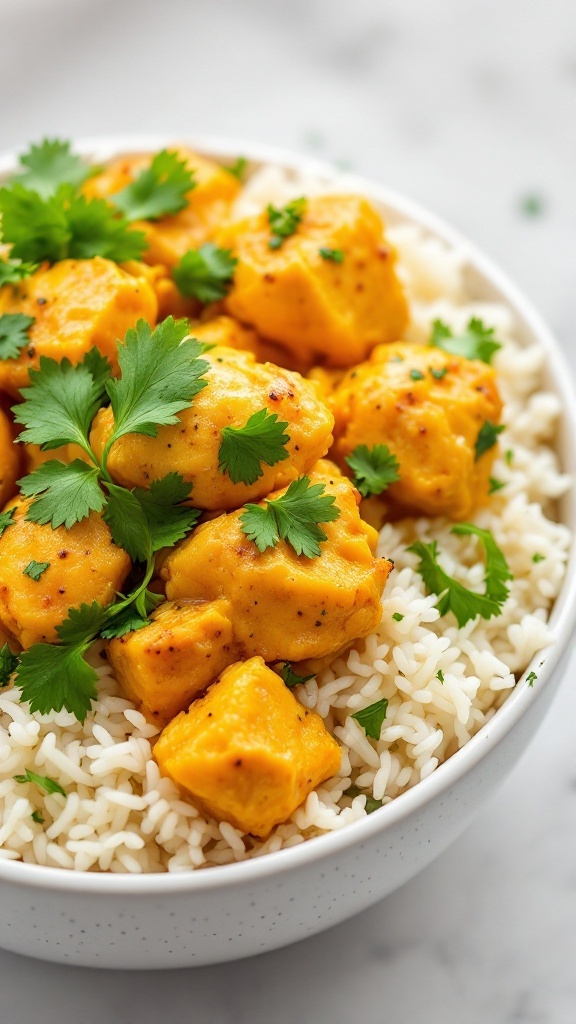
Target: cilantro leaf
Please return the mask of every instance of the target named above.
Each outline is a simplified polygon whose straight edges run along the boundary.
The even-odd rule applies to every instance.
[[[34,560],[31,560],[23,571],[23,574],[29,576],[32,580],[37,581],[50,566],[50,562],[45,562],[41,563]]]
[[[120,637],[131,631],[135,631],[150,624],[150,619],[141,615],[132,603],[126,607],[116,615],[109,617],[109,621],[100,632],[100,636],[106,639],[111,639]]]
[[[533,687],[534,682],[537,681],[537,677],[536,672],[532,671],[526,676],[526,681],[529,687]]]
[[[479,431],[475,444],[475,461],[478,461],[482,455],[496,445],[498,435],[504,431],[504,425],[496,425],[487,419],[482,425]]]
[[[6,642],[0,650],[0,687],[6,686],[10,680],[11,676],[16,669],[19,661],[18,656],[13,653]]]
[[[343,250],[326,247],[320,247],[319,252],[320,256],[325,260],[340,264],[343,262],[344,258]]]
[[[302,676],[294,672],[290,664],[287,662],[280,668],[279,673],[285,684],[288,688],[292,688],[298,685],[303,684],[314,678],[314,674],[310,674]]]
[[[404,614],[398,612],[394,612],[392,616],[393,620],[399,622],[403,621],[404,617],[405,617]]]
[[[69,609],[68,616],[56,629],[60,643],[71,646],[81,646],[97,635],[107,618],[110,611],[95,600],[90,604],[82,603],[79,608],[73,607]]]
[[[491,365],[494,354],[503,346],[496,340],[494,328],[487,328],[481,319],[472,317],[463,332],[455,335],[447,324],[438,319],[433,322],[432,332],[429,344],[434,347],[438,347],[453,355],[461,356],[468,359],[476,359]]]
[[[186,195],[195,187],[194,172],[187,167],[186,161],[180,158],[176,151],[162,150],[154,156],[149,166],[141,171],[134,180],[123,189],[111,197],[111,201],[124,214],[128,221],[141,220],[155,220],[163,216],[177,213],[187,205]]]
[[[29,331],[36,319],[20,313],[13,314],[7,313],[0,316],[0,359],[2,360],[18,358],[22,349],[30,344]]]
[[[37,268],[37,264],[28,262],[24,263],[20,261],[0,260],[0,286],[17,284],[31,275]]]
[[[276,499],[266,499],[264,505],[246,504],[246,510],[240,518],[242,531],[255,543],[261,553],[274,546],[280,538],[288,542],[297,555],[313,558],[321,555],[320,543],[328,538],[318,524],[334,521],[340,517],[340,511],[333,495],[324,495],[325,484],[312,484],[306,475],[292,482],[285,493]]]
[[[16,422],[24,425],[26,429],[19,435],[21,441],[40,445],[46,451],[70,443],[78,444],[91,455],[87,437],[93,419],[102,402],[107,376],[110,370],[106,360],[92,350],[84,358],[80,364],[74,367],[66,357],[60,362],[41,356],[39,369],[30,369],[30,384],[20,392],[25,401],[13,408]]]
[[[12,508],[0,513],[0,537],[9,526],[13,525],[13,521],[16,510],[16,506],[12,507]]]
[[[31,815],[33,821],[38,824],[43,824],[45,820],[40,811],[38,810],[34,810]]]
[[[439,669],[436,674],[436,677],[442,685],[445,681],[444,674],[442,670],[443,669]]]
[[[108,494],[105,511],[103,517],[110,530],[115,543],[120,547],[127,551],[133,561],[146,561],[151,555],[150,539],[146,519],[140,504],[132,491],[111,483],[106,482],[106,487]]]
[[[448,372],[448,367],[436,368],[430,366],[430,372],[432,376],[435,380],[441,380],[445,377]]]
[[[66,797],[67,793],[59,783],[48,777],[41,776],[26,768],[25,774],[13,776],[17,782],[22,784],[27,783],[31,783],[35,784],[44,791],[49,794],[53,794],[57,793]]]
[[[186,252],[172,271],[172,276],[181,294],[187,297],[194,297],[204,304],[215,302],[225,297],[232,283],[234,271],[238,261],[231,254],[231,250],[219,248],[208,241],[197,249],[191,249]]]
[[[82,158],[72,153],[70,142],[61,140],[45,138],[39,145],[33,144],[27,152],[20,157],[20,164],[24,169],[16,174],[11,180],[35,191],[45,198],[55,193],[61,184],[65,183],[77,188],[89,177],[92,171]]]
[[[26,520],[44,525],[50,523],[53,529],[63,525],[68,529],[77,522],[89,516],[91,511],[101,512],[104,507],[106,500],[99,484],[99,469],[90,466],[81,460],[77,459],[69,464],[65,464],[57,460],[51,460],[41,465],[26,477],[18,482],[25,497],[35,497],[26,514]]]
[[[140,259],[147,245],[144,233],[131,229],[127,220],[117,216],[106,200],[97,198],[89,199],[83,196],[76,196],[70,201],[66,214],[70,236],[67,253],[68,258],[81,259],[88,259],[98,256],[121,263],[127,261]]]
[[[489,483],[488,494],[491,495],[497,492],[505,487],[507,483],[500,481],[493,477],[489,477]]]
[[[532,563],[537,564],[545,560],[545,556],[543,554],[539,553],[535,553],[532,557]]]
[[[84,721],[97,694],[95,684],[98,678],[96,671],[88,665],[83,656],[84,646],[53,645],[45,643],[37,643],[21,654],[15,682],[22,690],[22,699],[29,702],[31,712],[47,713],[64,708],[75,715],[80,722]]]
[[[383,800],[377,799],[370,795],[369,794],[366,798],[365,810],[368,815],[379,809],[383,806]]]
[[[386,716],[388,704],[388,700],[384,698],[353,714],[351,717],[357,721],[364,730],[367,736],[376,740],[380,739],[381,728]]]
[[[188,323],[184,320],[175,321],[170,315],[153,330],[145,320],[139,320],[135,329],[128,330],[124,343],[118,345],[118,359],[122,374],[120,379],[109,380],[106,387],[114,414],[114,431],[107,445],[108,451],[113,442],[126,433],[142,433],[148,436],[157,436],[157,426],[178,423],[177,413],[191,405],[193,399],[209,382],[200,379],[209,368],[209,364],[198,357],[203,350],[202,344],[188,337]]]
[[[307,200],[303,196],[290,202],[282,208],[276,208],[270,203],[267,208],[268,220],[271,232],[269,247],[274,250],[280,248],[284,240],[296,232],[306,210]]]
[[[241,482],[247,485],[255,483],[263,474],[262,464],[272,466],[290,457],[286,447],[290,439],[289,435],[284,432],[288,426],[287,422],[278,421],[277,413],[270,413],[264,408],[251,415],[243,427],[235,427],[227,426],[222,429],[222,440],[219,451],[219,468],[222,473],[228,473],[233,483]]]
[[[248,164],[248,160],[241,155],[233,164],[225,167],[226,170],[239,181],[243,182]]]
[[[161,479],[152,482],[148,491],[137,487],[133,492],[139,503],[144,514],[151,542],[152,554],[164,547],[171,547],[184,537],[189,530],[193,528],[201,514],[199,510],[180,504],[190,496],[191,485],[184,482],[180,474],[172,472]]]
[[[395,455],[390,451],[386,445],[376,445],[370,450],[365,444],[356,447],[346,461],[353,472],[353,483],[363,497],[380,494],[387,489],[389,485],[401,479],[398,471],[400,467]]]
[[[417,570],[422,577],[429,592],[440,596],[437,606],[441,616],[452,610],[460,628],[478,616],[488,619],[499,615],[510,591],[505,582],[513,579],[502,551],[498,547],[490,531],[484,530],[469,523],[459,523],[450,531],[458,535],[475,535],[480,539],[484,547],[486,559],[485,588],[484,594],[478,594],[469,590],[443,570],[437,560],[438,550],[436,540],[428,544],[420,541],[414,542],[407,550],[416,554],[420,560]]]

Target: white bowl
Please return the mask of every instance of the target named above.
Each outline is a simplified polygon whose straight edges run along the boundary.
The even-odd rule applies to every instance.
[[[576,558],[573,550],[563,587],[550,618],[555,643],[533,659],[539,680],[532,688],[520,684],[481,731],[433,774],[371,816],[296,847],[245,862],[190,873],[141,875],[87,874],[0,860],[0,946],[51,961],[108,968],[172,968],[226,961],[277,948],[320,931],[351,916],[395,890],[432,861],[458,837],[511,770],[533,736],[551,702],[565,666],[576,615]],[[421,225],[428,233],[466,251],[469,289],[474,298],[502,301],[514,310],[520,339],[543,346],[548,360],[542,385],[560,395],[563,411],[558,444],[564,470],[575,473],[576,399],[570,373],[555,340],[529,304],[490,261],[434,216],[384,188],[353,176],[339,174],[326,165],[266,146],[208,138],[190,139],[190,147],[221,160],[233,159],[240,153],[253,160],[321,175],[329,182],[340,181],[376,201],[388,221],[407,221]],[[174,141],[162,138],[121,137],[84,141],[77,150],[99,161],[121,153],[156,150]],[[575,488],[561,502],[561,517],[573,530],[576,526]],[[0,176],[15,169],[14,156],[0,159]]]

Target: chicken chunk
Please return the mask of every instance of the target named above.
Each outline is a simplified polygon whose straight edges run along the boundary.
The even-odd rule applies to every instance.
[[[0,408],[0,508],[16,493],[16,482],[20,474],[21,466],[21,453],[18,446],[15,442],[15,432],[9,416]]]
[[[398,459],[400,479],[388,488],[385,498],[406,510],[431,515],[447,515],[455,519],[464,519],[487,498],[490,472],[497,449],[496,444],[478,458],[476,448],[479,432],[485,422],[498,425],[502,407],[494,370],[484,363],[450,355],[437,348],[402,343],[375,348],[369,360],[350,371],[328,400],[336,416],[335,443],[330,455],[346,470],[346,458],[360,445],[385,444]]]
[[[115,481],[124,486],[148,487],[150,482],[176,470],[193,487],[191,499],[195,507],[207,510],[222,510],[238,508],[247,501],[256,500],[304,473],[328,450],[332,440],[333,417],[317,394],[316,385],[295,374],[270,364],[258,364],[251,353],[225,348],[215,348],[206,354],[211,369],[205,374],[209,385],[197,395],[192,406],[180,413],[178,425],[159,427],[156,438],[134,433],[125,435],[113,444],[108,460],[108,469]],[[219,469],[219,453],[224,426],[243,427],[251,415],[263,409],[277,414],[279,420],[287,423],[289,457],[273,466],[262,465],[262,476],[252,484],[234,483],[229,474]],[[113,415],[111,407],[100,411],[95,418],[91,434],[91,444],[100,456],[113,428]]]
[[[205,523],[167,555],[161,570],[168,599],[212,600],[224,597],[230,601],[236,641],[241,644],[243,656],[261,655],[267,662],[282,660],[297,662],[309,658],[321,658],[341,650],[376,627],[381,617],[381,594],[392,564],[386,560],[374,557],[377,533],[360,519],[357,504],[358,492],[329,462],[320,463],[310,475],[311,483],[325,483],[326,493],[333,494],[341,514],[338,520],[322,525],[328,539],[321,546],[322,556],[312,559],[297,555],[287,542],[281,541],[261,554],[241,530],[241,510]]]
[[[240,657],[233,639],[230,605],[225,599],[207,603],[186,602],[165,602],[151,615],[151,624],[114,640],[108,644],[108,657],[115,674],[130,699],[134,701],[151,721],[166,723],[186,707],[218,674]]]
[[[64,526],[54,529],[49,525],[40,525],[24,518],[31,502],[18,499],[7,506],[16,508],[12,524],[7,527],[0,538],[0,622],[26,648],[39,641],[57,642],[56,627],[66,618],[70,608],[95,601],[103,605],[110,604],[121,589],[131,567],[129,556],[113,543],[109,529],[100,516],[94,513],[68,530]],[[36,580],[27,574],[26,569],[33,561],[49,564]]]
[[[230,666],[203,697],[169,724],[155,745],[154,754],[161,770],[186,790],[214,817],[231,823],[242,831],[261,837],[267,836],[275,825],[286,821],[314,788],[338,771],[341,760],[340,748],[316,713],[302,707],[280,678],[257,657],[248,661]]]
[[[59,361],[66,356],[74,365],[95,345],[115,365],[117,341],[141,318],[155,323],[158,302],[150,285],[145,279],[128,274],[111,261],[97,257],[89,260],[64,260],[49,267],[43,266],[18,285],[7,285],[0,289],[0,315],[7,313],[21,313],[35,319],[28,332],[30,343],[22,349],[18,358],[0,361],[0,389],[16,397],[29,380],[28,369],[38,367],[40,356],[47,356]]]
[[[240,188],[238,180],[218,164],[183,147],[170,147],[177,150],[180,156],[194,172],[195,186],[188,195],[188,205],[176,214],[162,217],[155,221],[134,221],[134,227],[145,232],[148,246],[143,258],[148,264],[162,264],[172,268],[188,249],[198,247],[211,238],[215,231],[227,217]],[[107,198],[122,190],[144,169],[149,166],[152,159],[151,154],[122,157],[110,163],[102,173],[89,179],[82,188],[88,197]]]
[[[270,247],[271,231],[267,213],[225,226],[219,236],[219,245],[232,249],[238,260],[232,288],[225,301],[226,310],[241,321],[253,326],[262,336],[284,347],[303,369],[319,362],[336,367],[348,367],[364,359],[377,343],[394,341],[402,336],[408,320],[407,304],[395,271],[395,255],[384,239],[381,217],[366,200],[352,195],[338,196],[326,195],[308,199],[301,223],[275,250]],[[322,250],[342,253],[341,263],[322,256]]]
[[[252,353],[258,363],[268,362],[299,372],[295,362],[289,359],[285,350],[258,336],[255,331],[241,324],[231,316],[219,315],[212,319],[190,323],[190,331],[193,336],[206,344],[223,346]],[[318,393],[323,389],[319,388]]]

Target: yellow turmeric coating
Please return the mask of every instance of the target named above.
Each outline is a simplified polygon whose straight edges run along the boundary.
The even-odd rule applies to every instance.
[[[39,525],[24,518],[31,501],[18,499],[8,503],[7,508],[17,507],[13,522],[0,537],[0,622],[26,648],[39,641],[53,643],[57,641],[56,627],[67,617],[70,608],[97,601],[103,605],[110,604],[121,589],[131,567],[129,556],[113,543],[109,529],[100,516],[95,513],[68,529],[63,526],[53,530],[50,525]],[[23,572],[32,560],[50,564],[37,581]]]
[[[265,838],[275,825],[287,820],[313,789],[338,771],[341,759],[340,749],[317,714],[301,706],[279,676],[266,667],[262,659],[256,657],[246,662],[230,666],[202,698],[168,725],[154,748],[154,755],[162,771],[186,790],[214,817],[231,823],[243,832]]]
[[[347,367],[364,359],[377,343],[393,341],[401,337],[408,320],[407,304],[395,271],[395,255],[384,239],[381,217],[365,199],[352,195],[338,196],[326,195],[309,199],[301,222],[293,235],[285,239],[277,250],[270,249],[271,230],[266,212],[256,217],[226,225],[218,236],[219,245],[231,248],[238,259],[233,286],[224,303],[226,310],[241,321],[251,325],[264,337],[284,347],[304,367],[319,363],[337,367]],[[343,252],[343,261],[339,263],[323,258],[319,250],[324,247]]]
[[[162,264],[151,265],[135,260],[121,264],[122,269],[133,276],[146,278],[155,293],[158,307],[156,319],[160,322],[170,315],[176,318],[189,318],[197,316],[201,309],[201,305],[197,299],[184,297],[179,291],[168,268]]]
[[[388,488],[384,497],[408,510],[433,515],[448,515],[455,519],[465,519],[487,499],[491,467],[497,450],[496,445],[476,460],[475,446],[479,431],[486,420],[498,425],[502,407],[494,370],[484,363],[453,356],[433,347],[400,343],[375,349],[369,360],[350,371],[333,393],[329,403],[335,414],[335,443],[330,455],[345,469],[345,458],[359,445],[385,444],[398,459],[400,480]],[[432,370],[440,374],[440,380],[434,377]]]
[[[134,701],[150,720],[165,724],[182,710],[225,668],[238,659],[239,653],[232,636],[231,607],[226,600],[207,603],[184,601],[163,603],[152,615],[150,625],[111,641],[108,646],[108,656],[113,672],[130,699]]]
[[[218,164],[182,146],[173,146],[170,151],[176,151],[194,172],[195,187],[187,194],[188,205],[177,214],[162,217],[156,221],[135,221],[132,227],[145,232],[148,247],[143,256],[145,262],[173,267],[188,249],[198,247],[211,238],[216,230],[229,214],[230,208],[240,189],[238,180]],[[112,196],[127,186],[152,160],[150,153],[123,157],[111,162],[102,173],[89,179],[82,188],[86,196],[106,198]]]
[[[44,450],[38,445],[29,443],[22,446],[26,473],[30,473],[41,465],[48,461],[56,460],[68,465],[76,459],[89,463],[89,459],[87,453],[79,445],[73,444],[64,445],[55,449]]]
[[[115,366],[117,339],[123,339],[127,330],[141,318],[152,322],[156,321],[157,301],[150,284],[142,277],[138,278],[121,270],[114,262],[98,257],[88,260],[64,260],[49,267],[44,265],[28,278],[17,285],[6,285],[0,289],[0,313],[22,313],[35,319],[29,331],[30,344],[22,350],[18,358],[0,361],[0,389],[16,397],[29,381],[28,369],[38,367],[40,356],[47,356],[59,361],[66,357],[75,365],[95,345]]]
[[[325,483],[326,493],[334,494],[341,513],[339,520],[322,525],[328,539],[321,544],[322,556],[312,559],[297,555],[284,540],[262,553],[242,532],[240,520],[243,510],[206,522],[168,553],[161,570],[168,599],[212,600],[223,596],[230,601],[236,640],[241,644],[244,656],[261,655],[268,662],[279,660],[299,661],[309,658],[320,658],[340,650],[376,627],[381,617],[380,597],[392,563],[374,556],[377,533],[360,519],[357,506],[358,494],[349,482],[328,461],[321,461],[310,474],[311,483]]]
[[[15,432],[9,416],[0,407],[0,508],[16,493],[16,482],[21,472],[21,446],[15,443]]]
[[[178,425],[160,427],[156,437],[134,434],[125,435],[112,445],[108,461],[108,469],[114,480],[123,486],[147,487],[151,481],[175,471],[194,487],[190,499],[195,507],[208,510],[237,509],[247,501],[257,500],[276,488],[287,484],[307,471],[328,449],[331,443],[333,418],[327,407],[317,396],[316,385],[291,372],[269,364],[258,364],[251,353],[225,348],[216,348],[205,354],[211,368],[205,377],[209,384],[195,398],[192,406],[180,413]],[[262,464],[263,475],[253,484],[233,483],[229,475],[218,468],[222,428],[228,425],[243,427],[251,415],[264,408],[289,424],[288,458],[271,467]],[[90,438],[93,448],[100,457],[113,428],[113,413],[109,407],[100,411],[95,418]]]

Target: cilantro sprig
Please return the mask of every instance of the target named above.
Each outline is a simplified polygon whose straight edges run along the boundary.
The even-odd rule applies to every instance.
[[[41,776],[27,768],[24,774],[14,776],[15,781],[21,784],[31,783],[36,785],[47,794],[58,794],[67,797],[66,792],[62,786],[54,780],[48,777]]]
[[[347,464],[353,470],[353,483],[363,497],[382,494],[392,482],[393,483],[400,479],[398,459],[385,445],[379,444],[370,449],[365,445],[358,445],[346,459]]]
[[[12,675],[16,669],[18,664],[18,656],[13,653],[6,642],[0,650],[0,688],[5,687],[9,682]]]
[[[163,216],[175,214],[187,206],[187,195],[195,187],[194,172],[187,165],[186,161],[180,158],[176,151],[162,150],[154,156],[149,166],[145,168],[123,189],[111,197],[113,204],[125,217],[127,221],[144,220],[156,220]]]
[[[498,435],[504,431],[504,425],[497,425],[487,419],[482,425],[478,433],[475,445],[475,461],[478,461],[484,453],[488,451],[497,444]]]
[[[218,301],[225,297],[232,283],[235,268],[238,260],[232,256],[231,250],[219,248],[212,243],[208,242],[196,249],[187,250],[173,270],[172,277],[182,295],[189,298],[196,298],[204,304]]]
[[[507,582],[513,579],[503,552],[497,545],[491,532],[469,523],[460,523],[452,527],[451,532],[459,536],[473,535],[479,539],[484,549],[485,557],[485,590],[482,595],[470,590],[444,570],[438,562],[438,546],[436,540],[429,543],[415,541],[407,550],[417,555],[419,559],[417,570],[422,577],[429,592],[439,596],[437,607],[441,615],[445,615],[449,610],[453,613],[460,628],[479,616],[487,620],[500,614],[509,594]]]
[[[491,365],[494,354],[503,346],[495,337],[495,329],[486,327],[481,319],[472,317],[464,330],[456,335],[447,324],[438,319],[433,322],[432,331],[429,343],[431,346],[438,347],[451,354],[466,358],[479,360]]]
[[[291,437],[285,433],[288,423],[278,420],[278,415],[264,408],[250,416],[244,427],[227,426],[222,429],[222,440],[219,451],[219,468],[222,473],[228,473],[233,483],[254,484],[263,474],[262,465],[272,466],[290,457],[286,447]]]
[[[29,330],[35,322],[34,318],[21,313],[6,313],[0,316],[0,360],[14,359],[18,357],[23,349],[30,344]]]
[[[274,546],[282,539],[289,544],[297,555],[313,558],[321,556],[320,542],[327,540],[327,536],[319,524],[338,520],[341,511],[335,504],[335,496],[324,494],[325,484],[312,484],[306,475],[292,482],[284,494],[275,499],[265,499],[263,504],[247,504],[240,519],[242,532],[254,542],[261,553]]]
[[[38,144],[32,144],[27,152],[20,157],[20,168],[8,183],[18,183],[46,198],[54,194],[62,184],[67,184],[77,188],[95,171],[81,157],[71,152],[71,145],[69,141],[45,138]]]
[[[307,203],[306,198],[302,197],[290,202],[283,207],[277,208],[270,203],[267,208],[267,213],[271,234],[269,241],[269,248],[273,250],[279,249],[285,240],[296,232],[305,212]]]
[[[385,698],[382,699],[355,713],[351,717],[356,720],[363,729],[368,737],[379,740],[382,726],[387,714],[388,700]]]
[[[14,260],[0,260],[0,288],[7,284],[16,285],[30,276],[37,268],[37,264],[33,263]]]
[[[298,685],[303,684],[314,678],[314,674],[300,675],[294,672],[290,663],[285,662],[278,670],[281,677],[285,684],[289,688],[293,688]]]

